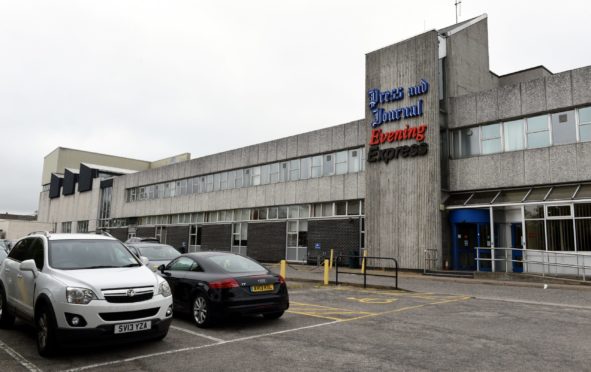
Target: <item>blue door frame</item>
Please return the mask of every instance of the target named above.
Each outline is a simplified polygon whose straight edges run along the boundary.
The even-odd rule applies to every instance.
[[[485,226],[490,226],[490,215],[488,210],[476,209],[459,209],[451,211],[449,217],[451,225],[452,239],[452,270],[476,270],[475,247],[480,246],[487,243],[480,239],[486,239],[480,234]],[[466,236],[466,230],[471,231]],[[491,250],[486,250],[489,254]],[[475,236],[467,236],[475,234]]]
[[[512,247],[519,248],[523,249],[522,240],[522,223],[511,223],[511,235]],[[512,250],[512,260],[513,258],[512,266],[513,272],[522,273],[523,271],[523,262],[515,262],[516,260],[521,261],[523,258],[523,252],[518,250]]]

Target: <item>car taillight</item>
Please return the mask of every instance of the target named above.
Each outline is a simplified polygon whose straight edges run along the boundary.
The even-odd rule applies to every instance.
[[[280,284],[285,284],[285,279],[280,275],[278,275],[279,280]]]
[[[239,287],[239,283],[234,279],[226,279],[218,281],[210,282],[209,285],[210,288],[219,289],[231,288],[235,288]]]

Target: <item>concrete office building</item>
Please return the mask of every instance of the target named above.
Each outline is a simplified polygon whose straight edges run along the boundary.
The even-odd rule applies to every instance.
[[[132,172],[112,170],[113,177],[92,180],[92,187],[65,193],[57,182],[41,194],[39,218],[56,224],[57,229],[70,229],[67,224],[93,220],[96,228],[107,228],[122,240],[132,235],[156,235],[162,240],[179,247],[184,241],[193,249],[233,250],[266,261],[289,260],[304,261],[308,252],[358,252],[363,246],[372,256],[395,257],[403,268],[420,269],[427,267],[473,270],[478,256],[504,260],[482,262],[482,269],[539,271],[543,266],[520,263],[525,253],[578,252],[577,260],[591,249],[591,90],[591,66],[555,74],[541,66],[501,76],[489,71],[487,19],[485,15],[439,30],[432,30],[366,55],[366,118],[340,125],[165,166]]]

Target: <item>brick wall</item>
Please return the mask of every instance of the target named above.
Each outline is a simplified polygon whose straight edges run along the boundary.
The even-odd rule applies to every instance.
[[[167,226],[166,231],[166,244],[170,245],[177,249],[181,247],[183,242],[185,242],[187,247],[189,242],[189,228],[188,224],[183,226]]]
[[[286,221],[281,222],[248,223],[248,242],[247,255],[257,260],[265,262],[277,262],[285,258],[286,246]]]
[[[138,227],[136,230],[136,236],[139,237],[154,237],[155,235],[155,228],[153,227]]]
[[[221,225],[203,225],[202,227],[201,250],[206,251],[211,250],[230,251],[231,247],[232,228],[232,224],[225,224]]]
[[[349,255],[353,251],[359,255],[359,241],[360,227],[358,218],[347,218],[349,219],[329,220],[309,220],[308,225],[308,252],[314,252],[315,243],[320,243],[322,252],[323,250],[329,258],[330,253],[330,249],[334,249],[335,257],[339,253]]]
[[[128,234],[128,228],[110,228],[109,231],[110,234],[114,237],[118,239],[123,242],[125,242],[127,240]]]

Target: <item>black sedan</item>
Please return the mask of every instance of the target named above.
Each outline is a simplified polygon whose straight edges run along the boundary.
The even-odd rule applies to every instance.
[[[190,313],[198,327],[208,327],[216,320],[231,314],[260,314],[269,319],[276,319],[282,316],[289,306],[288,290],[284,279],[279,275],[273,273],[250,258],[226,252],[196,252],[182,255],[169,263],[159,267],[162,276],[169,282],[173,295],[173,305],[175,311]]]

